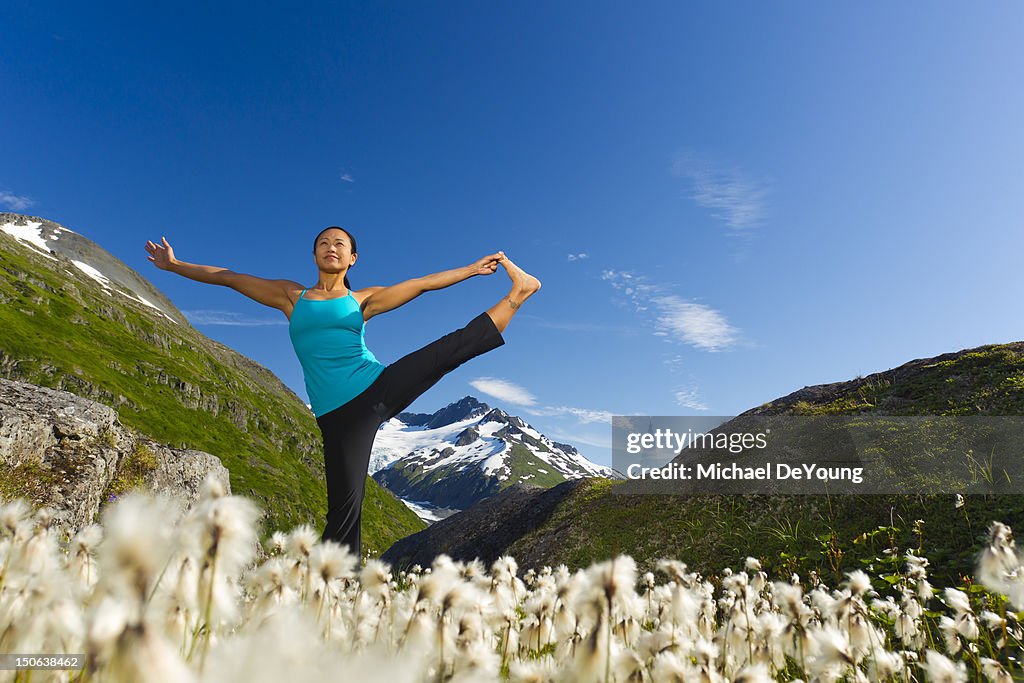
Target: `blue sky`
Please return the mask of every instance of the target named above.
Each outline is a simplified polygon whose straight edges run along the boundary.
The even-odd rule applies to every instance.
[[[545,283],[506,330],[507,345],[456,370],[411,407],[428,413],[469,393],[518,415],[604,465],[610,463],[610,414],[732,415],[803,387],[888,369],[914,358],[1024,338],[1018,268],[1024,242],[1024,99],[1023,6],[1019,3],[476,3],[311,3],[299,13],[281,3],[174,4],[156,8],[136,4],[14,2],[0,7],[6,37],[0,44],[0,150],[0,208],[43,216],[88,236],[151,279],[204,333],[267,366],[304,397],[301,373],[281,314],[234,293],[157,271],[145,260],[144,241],[166,235],[182,260],[314,284],[311,240],[324,225],[341,224],[356,234],[360,255],[352,286],[384,285],[462,265],[499,248]],[[385,364],[463,324],[508,292],[501,271],[426,295],[367,324],[367,344]]]

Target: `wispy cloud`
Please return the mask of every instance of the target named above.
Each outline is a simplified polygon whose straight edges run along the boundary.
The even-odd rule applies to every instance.
[[[219,310],[190,310],[192,311],[182,311],[191,324],[196,325],[252,327],[284,325],[288,324],[287,319],[271,318],[256,318],[244,315],[236,312]]]
[[[355,183],[354,177],[350,173],[346,172],[342,172],[340,175],[340,180],[344,182]]]
[[[637,312],[649,311],[652,298],[668,289],[661,285],[650,283],[645,277],[636,275],[627,271],[604,270],[601,275],[601,279],[608,282],[614,288],[621,291],[629,298]]]
[[[676,295],[668,294],[666,286],[648,282],[646,277],[625,271],[605,270],[600,277],[627,297],[636,311],[650,318],[655,330],[655,335],[664,337],[668,340],[684,343],[705,351],[721,351],[735,344],[738,337],[738,330],[730,324],[723,314],[705,305],[688,301]]]
[[[607,437],[594,436],[582,434],[570,434],[558,432],[549,432],[548,435],[555,440],[562,443],[579,444],[608,449],[612,448],[612,439],[610,433]]]
[[[732,346],[736,341],[736,330],[721,313],[704,305],[685,301],[677,296],[664,296],[653,299],[658,311],[655,323],[657,334],[673,336],[699,349],[715,352]]]
[[[578,421],[585,424],[590,423],[611,423],[612,413],[601,410],[596,410],[565,406],[547,406],[541,408],[526,410],[529,414],[537,416],[546,416],[569,415],[576,417]]]
[[[535,416],[554,416],[569,415],[576,418],[582,424],[606,422],[610,424],[612,413],[606,411],[567,406],[543,406],[537,405],[537,398],[525,388],[510,381],[489,377],[482,377],[470,381],[471,385],[480,392],[506,402],[522,407],[525,413]]]
[[[574,332],[609,334],[619,334],[629,336],[634,336],[638,334],[637,328],[625,325],[613,325],[601,323],[596,323],[550,319],[524,312],[518,314],[517,319],[524,320],[529,320],[531,325],[552,329]]]
[[[16,195],[10,191],[0,190],[0,204],[4,205],[9,208],[15,211],[21,211],[27,209],[36,203],[33,200],[27,197]]]
[[[704,411],[708,410],[707,406],[700,398],[696,389],[692,388],[683,388],[675,391],[674,396],[676,401],[680,406],[691,409]]]
[[[589,258],[589,254],[582,252],[577,254],[569,253],[568,256],[568,261],[573,262],[571,261],[581,260]]]
[[[745,236],[761,226],[767,213],[766,199],[769,193],[767,183],[749,177],[737,169],[714,164],[690,154],[683,154],[677,157],[673,165],[673,175],[689,180],[691,187],[691,198],[699,205],[712,211],[712,215],[726,224],[730,229],[729,234],[736,236]]]
[[[470,381],[471,386],[483,393],[506,402],[521,406],[534,406],[537,400],[527,389],[505,380],[488,377],[482,377]]]

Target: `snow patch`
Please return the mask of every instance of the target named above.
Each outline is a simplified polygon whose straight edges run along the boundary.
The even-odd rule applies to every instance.
[[[50,253],[49,247],[44,240],[42,236],[42,224],[38,222],[30,222],[25,225],[18,225],[11,223],[6,224],[0,227],[4,232],[19,240],[32,246],[43,253],[48,259],[57,260]]]
[[[413,501],[402,498],[399,499],[422,520],[429,523],[441,520],[448,516],[445,512],[452,512],[445,508],[441,508],[428,502],[420,501]]]
[[[73,264],[87,275],[96,281],[105,289],[109,289],[111,285],[111,281],[97,269],[86,263],[80,261],[72,260]]]

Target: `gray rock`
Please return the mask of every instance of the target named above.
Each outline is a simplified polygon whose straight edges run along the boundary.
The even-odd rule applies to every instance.
[[[186,507],[197,501],[200,485],[211,474],[230,492],[229,473],[217,457],[204,452],[171,448],[140,436],[121,424],[112,408],[69,393],[0,378],[0,498],[27,497],[35,507],[48,507],[54,510],[54,524],[69,532],[96,521],[103,498],[120,468],[132,468],[148,491],[166,494]]]

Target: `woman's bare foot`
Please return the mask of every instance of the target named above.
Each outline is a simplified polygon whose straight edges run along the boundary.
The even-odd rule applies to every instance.
[[[535,277],[524,271],[509,259],[503,252],[498,252],[502,254],[501,264],[506,270],[513,284],[513,290],[510,296],[515,304],[520,304],[541,288],[541,282]]]
[[[506,270],[513,284],[511,292],[487,311],[499,332],[503,332],[522,303],[541,288],[541,282],[535,277],[525,272],[511,261],[503,252],[499,252],[502,258],[499,262]]]

